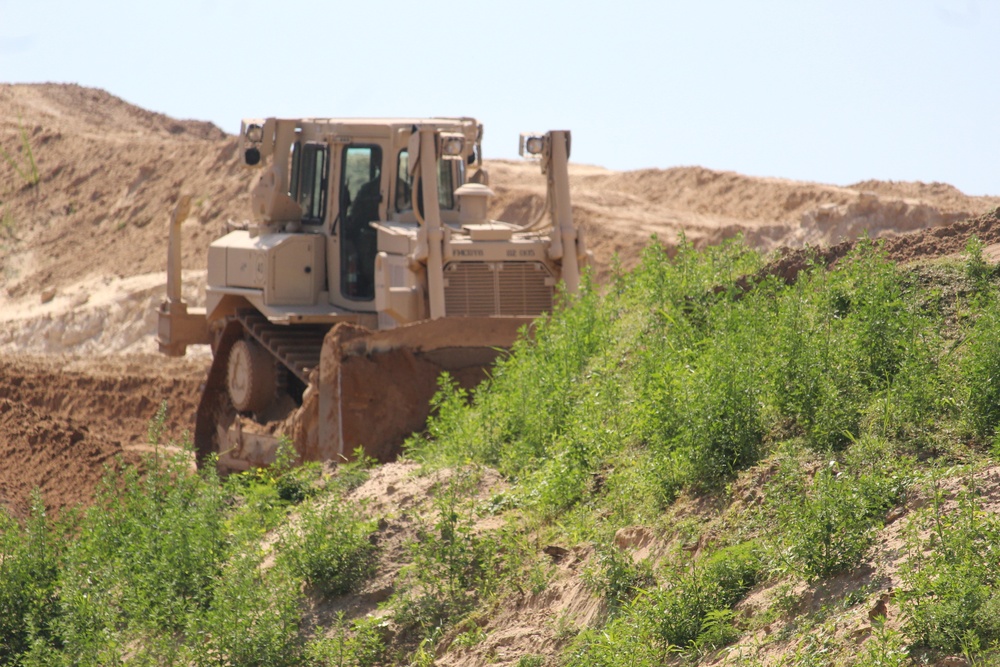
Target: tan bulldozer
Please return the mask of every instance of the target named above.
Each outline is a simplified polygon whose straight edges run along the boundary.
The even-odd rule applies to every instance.
[[[245,223],[233,224],[209,247],[206,307],[191,308],[181,299],[180,224],[187,215],[184,197],[174,213],[170,229],[167,300],[159,308],[158,342],[162,353],[180,357],[191,344],[210,344],[214,356],[196,416],[195,444],[200,461],[215,453],[222,469],[239,470],[272,462],[281,438],[291,439],[301,460],[348,460],[357,448],[382,461],[393,459],[407,435],[423,427],[440,373],[447,371],[467,388],[477,383],[498,354],[509,348],[524,326],[553,307],[559,282],[574,293],[589,255],[571,215],[568,175],[569,131],[521,135],[520,155],[537,160],[547,181],[547,201],[541,216],[523,225],[488,219],[489,187],[481,156],[482,126],[473,118],[389,119],[265,119],[242,122],[240,161],[261,173],[250,191],[251,216]]]

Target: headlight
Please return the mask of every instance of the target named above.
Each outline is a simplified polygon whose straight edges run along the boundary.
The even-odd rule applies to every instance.
[[[252,124],[247,127],[246,134],[246,138],[253,143],[260,143],[263,138],[263,129],[260,125]]]
[[[457,133],[451,133],[443,132],[439,134],[439,156],[445,158],[454,158],[462,155],[464,148],[464,135]]]
[[[526,133],[520,135],[519,155],[523,157],[541,155],[544,149],[545,137],[541,135]]]

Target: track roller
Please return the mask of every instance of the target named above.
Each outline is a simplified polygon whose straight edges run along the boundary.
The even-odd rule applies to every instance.
[[[230,350],[227,367],[227,388],[233,405],[238,412],[263,413],[275,399],[277,383],[277,370],[275,360],[267,350],[253,340],[242,339],[235,342]]]

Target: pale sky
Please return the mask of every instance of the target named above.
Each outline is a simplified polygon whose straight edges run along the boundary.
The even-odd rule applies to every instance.
[[[457,2],[442,0],[323,2],[319,0],[177,0],[160,2],[96,0],[0,0],[0,82],[70,82],[103,89],[136,105],[175,117],[212,121],[228,132],[237,132],[241,117],[472,115],[486,124],[484,151],[488,158],[515,158],[519,132],[569,128],[573,133],[573,161],[622,170],[689,165],[842,185],[866,179],[942,181],[971,194],[1000,194],[1000,0],[628,0],[557,2],[514,0]]]

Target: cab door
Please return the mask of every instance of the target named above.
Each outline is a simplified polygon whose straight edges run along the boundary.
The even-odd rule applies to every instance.
[[[377,250],[377,233],[369,223],[385,219],[385,194],[382,175],[383,150],[378,144],[353,143],[342,145],[337,173],[335,216],[331,231],[327,257],[331,303],[355,310],[374,311],[375,261]]]

